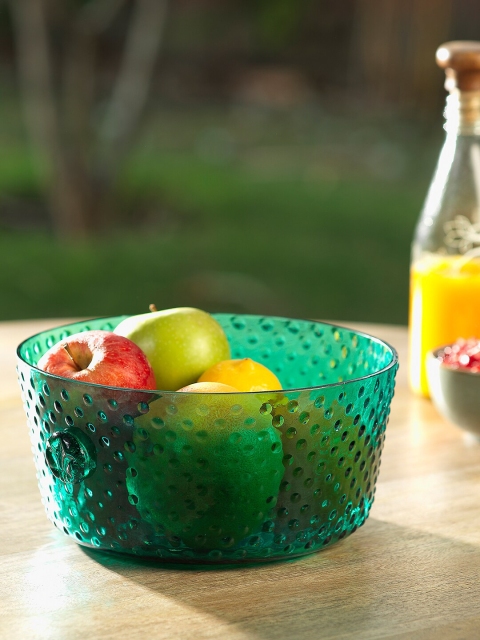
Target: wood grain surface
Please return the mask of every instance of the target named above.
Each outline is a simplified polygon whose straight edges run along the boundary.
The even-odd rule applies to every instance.
[[[304,639],[480,639],[480,444],[440,418],[428,400],[412,397],[406,386],[406,328],[342,323],[361,328],[390,342],[399,352],[401,365],[384,451],[375,504],[365,525],[349,538],[318,553],[300,559],[245,568],[196,570],[169,567],[83,549],[58,531],[47,521],[39,496],[25,420],[15,373],[15,347],[24,337],[66,321],[41,321],[0,323],[0,639],[189,639],[255,640]]]

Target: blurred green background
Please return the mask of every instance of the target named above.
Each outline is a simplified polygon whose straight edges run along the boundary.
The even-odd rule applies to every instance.
[[[147,311],[150,302],[158,307],[195,306],[211,311],[228,311],[405,324],[407,320],[409,251],[412,235],[442,142],[443,78],[434,61],[435,50],[446,39],[474,39],[480,26],[480,8],[468,0],[259,0],[12,0],[0,6],[0,320],[41,317],[96,316]]]

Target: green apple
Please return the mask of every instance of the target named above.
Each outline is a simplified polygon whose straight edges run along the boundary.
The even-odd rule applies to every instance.
[[[226,336],[221,326],[210,314],[195,308],[184,307],[151,312],[127,318],[116,327],[115,333],[128,338],[140,347],[146,355],[153,369],[158,390],[177,390],[196,381],[204,371],[218,362],[230,358],[230,347]]]

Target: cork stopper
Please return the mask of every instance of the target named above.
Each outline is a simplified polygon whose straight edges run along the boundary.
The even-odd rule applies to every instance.
[[[463,91],[480,91],[480,41],[452,41],[444,44],[439,47],[436,53],[436,60],[439,67],[445,69],[446,75],[445,87],[450,93],[456,89]]]

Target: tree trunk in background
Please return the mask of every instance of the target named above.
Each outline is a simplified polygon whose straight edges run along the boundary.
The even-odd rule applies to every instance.
[[[438,89],[441,85],[441,75],[435,66],[435,52],[439,45],[449,38],[453,5],[453,0],[357,0],[357,13],[353,43],[353,56],[352,67],[355,78],[359,78],[365,87],[365,91],[380,102],[394,102],[401,107],[412,107],[425,113],[430,113],[436,106]]]
[[[33,146],[36,158],[40,165],[40,169],[49,187],[49,199],[53,226],[59,235],[85,236],[88,231],[84,211],[71,189],[73,182],[72,175],[65,158],[60,125],[60,115],[53,86],[53,77],[44,2],[40,0],[12,0],[11,4],[12,8],[17,40],[19,74],[23,96],[27,127]]]
[[[50,193],[49,200],[55,223],[55,230],[58,236],[64,238],[80,239],[86,237],[94,232],[99,220],[95,220],[96,201],[92,186],[92,177],[82,162],[75,158],[63,156],[55,171],[55,175],[50,185]]]
[[[64,21],[66,53],[61,60],[61,91],[54,84],[54,69],[51,48],[49,17],[54,17],[55,4],[50,4],[47,12],[45,0],[10,0],[15,29],[19,73],[28,130],[47,188],[53,227],[57,235],[64,238],[83,238],[105,227],[111,220],[111,202],[117,176],[123,162],[132,145],[133,138],[147,100],[162,38],[168,0],[135,0],[122,60],[103,127],[97,131],[92,125],[92,111],[95,107],[94,86],[96,50],[99,36],[123,5],[126,0],[101,0],[81,5],[74,11],[60,3],[56,7]]]
[[[166,0],[137,0],[136,10],[132,18],[117,79],[102,127],[101,134],[108,143],[106,149],[108,154],[107,165],[115,173],[119,157],[123,157],[126,150],[130,148],[132,137],[146,102],[161,41],[166,17],[167,5]]]
[[[412,13],[412,47],[416,57],[412,61],[411,91],[415,101],[426,114],[432,113],[437,104],[435,97],[439,95],[440,90],[444,83],[444,72],[438,69],[435,60],[435,53],[439,46],[450,38],[450,31],[452,22],[453,0],[423,0],[419,2],[413,2]]]

